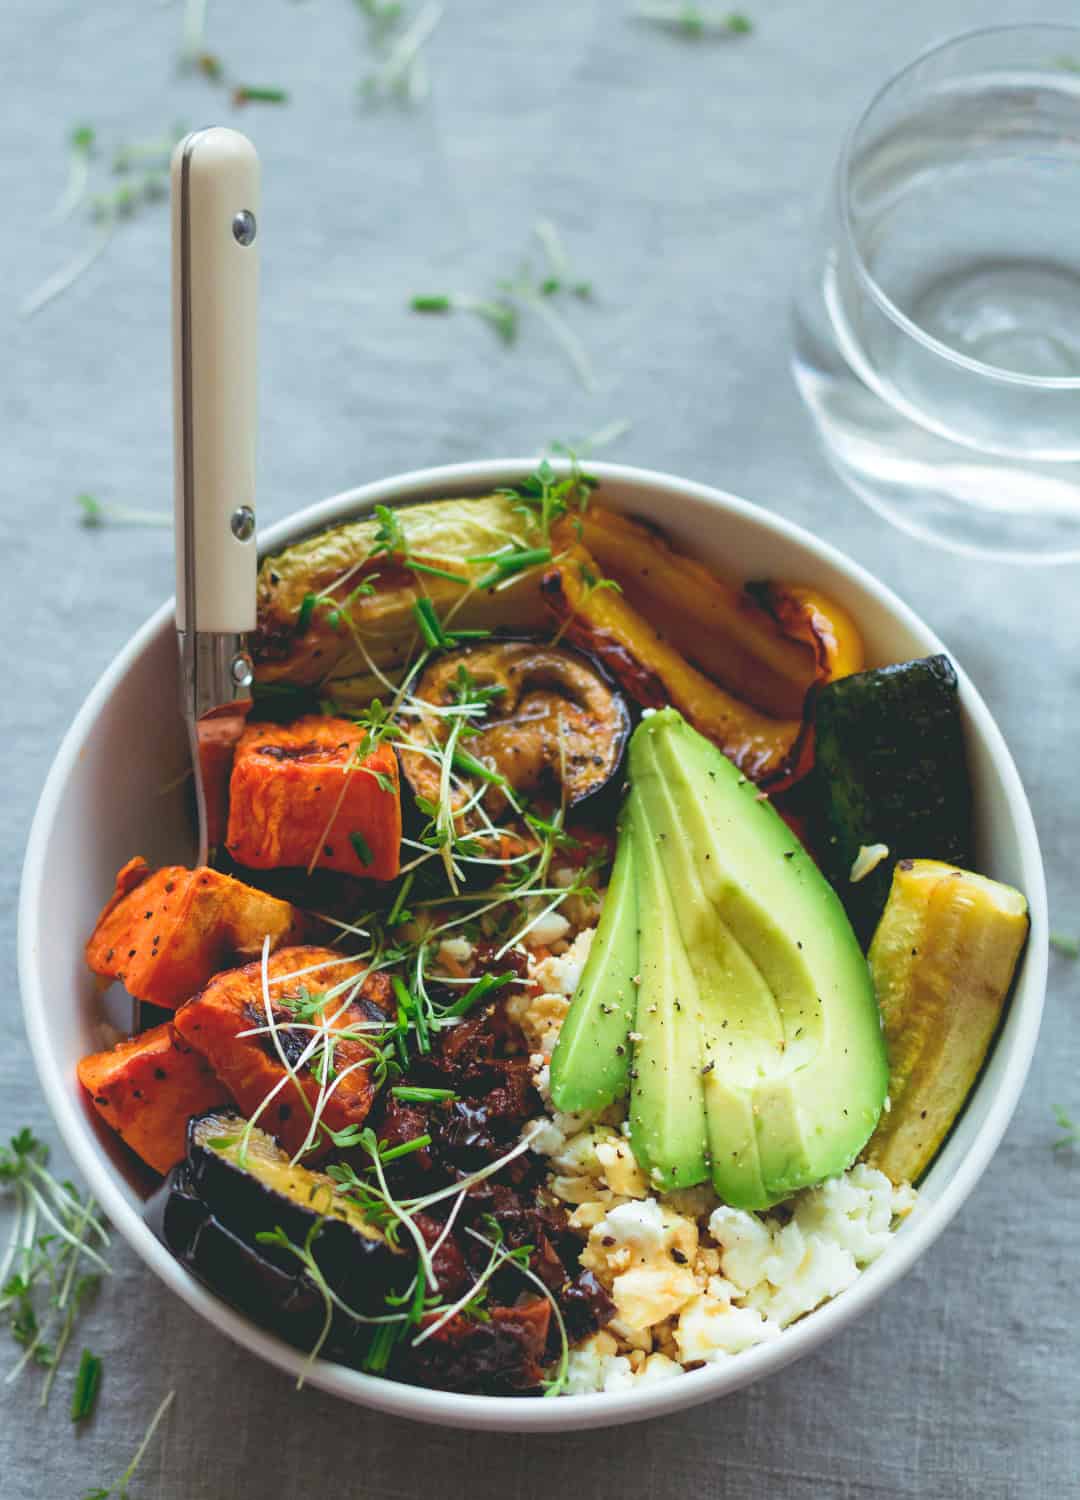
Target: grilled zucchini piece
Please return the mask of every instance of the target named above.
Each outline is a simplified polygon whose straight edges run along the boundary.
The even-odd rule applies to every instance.
[[[864,946],[869,941],[887,900],[894,867],[899,859],[929,857],[965,867],[973,863],[971,797],[955,668],[946,656],[939,655],[859,673],[826,684],[820,690],[815,714],[817,803],[819,807],[812,843],[820,850],[824,871],[836,889]],[[885,844],[889,854],[867,876],[852,882],[852,869],[862,847]]]

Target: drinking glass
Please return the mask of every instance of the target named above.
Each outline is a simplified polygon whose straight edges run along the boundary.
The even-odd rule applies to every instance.
[[[956,37],[924,53],[883,87],[851,130],[841,153],[818,240],[795,299],[793,371],[829,457],[845,480],[878,511],[909,532],[970,554],[1048,564],[1080,559],[1080,28],[1049,24],[990,28]]]

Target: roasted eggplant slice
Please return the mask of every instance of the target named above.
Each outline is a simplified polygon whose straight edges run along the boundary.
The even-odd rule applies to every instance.
[[[285,1269],[215,1216],[197,1193],[185,1165],[174,1170],[147,1210],[151,1225],[181,1263],[214,1292],[263,1327],[271,1329],[298,1347],[311,1347],[320,1334],[325,1314],[325,1302],[313,1282],[298,1270]]]
[[[359,1208],[336,1193],[333,1181],[324,1174],[294,1164],[271,1136],[254,1126],[243,1142],[247,1121],[233,1111],[214,1110],[192,1120],[189,1125],[187,1171],[191,1186],[212,1214],[253,1245],[257,1233],[280,1228],[295,1245],[303,1245],[315,1224],[322,1220],[312,1251],[329,1284],[358,1312],[382,1304],[383,1296],[398,1274],[402,1255],[391,1247],[381,1232],[366,1220]],[[260,1245],[260,1254],[287,1270],[298,1264],[286,1249]]]
[[[320,1226],[310,1247],[326,1282],[348,1307],[361,1314],[384,1312],[386,1292],[399,1289],[412,1273],[413,1261],[366,1221],[359,1209],[336,1196],[331,1178],[290,1163],[288,1157],[267,1133],[252,1127],[242,1154],[241,1143],[247,1122],[233,1110],[213,1110],[191,1120],[187,1156],[147,1206],[147,1222],[184,1266],[232,1305],[300,1347],[311,1347],[321,1332],[325,1309],[323,1296],[292,1253],[284,1247],[260,1243],[257,1235],[280,1228],[295,1245],[303,1247],[316,1224]],[[361,1357],[371,1330],[338,1311],[325,1351],[350,1361]]]
[[[578,651],[533,640],[497,639],[438,657],[423,673],[414,692],[417,698],[439,708],[481,697],[489,703],[485,717],[471,722],[477,731],[462,740],[458,768],[469,780],[468,757],[502,776],[514,792],[579,809],[617,782],[631,723],[625,699],[596,664]],[[401,751],[403,769],[416,796],[438,802],[440,765],[426,755]],[[442,714],[421,714],[408,733],[418,745],[442,744],[449,721]],[[492,783],[487,794],[487,807],[494,816],[507,804],[504,788]],[[460,803],[467,797],[463,790],[457,793]]]

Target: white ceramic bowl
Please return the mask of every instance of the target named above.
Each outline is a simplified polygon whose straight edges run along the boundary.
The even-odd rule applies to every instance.
[[[183,1269],[148,1229],[139,1212],[152,1174],[142,1176],[88,1106],[76,1080],[76,1059],[97,1046],[103,1005],[83,961],[83,945],[120,865],[137,852],[157,863],[192,857],[182,793],[169,785],[187,764],[186,742],[177,709],[176,651],[170,602],[151,618],[113,661],[80,710],[53,763],[32,827],[23,874],[19,918],[19,966],[26,1022],[42,1086],[74,1163],[114,1224],[162,1281],[205,1318],[256,1354],[295,1375],[305,1357],[216,1298]],[[1014,1111],[1036,1042],[1047,977],[1047,917],[1043,868],[1030,809],[1009,752],[983,701],[961,670],[960,681],[975,799],[979,870],[1022,888],[1031,906],[1031,935],[1006,1020],[984,1073],[957,1127],[922,1185],[919,1203],[884,1255],[848,1291],[768,1343],[726,1361],[638,1391],[545,1399],[494,1398],[435,1392],[397,1384],[322,1361],[307,1376],[311,1383],[355,1402],[417,1420],[483,1429],[545,1431],[595,1427],[654,1417],[718,1397],[777,1369],[820,1345],[868,1306],[925,1251],[955,1214],[986,1167]],[[865,571],[786,521],[724,493],[657,473],[597,463],[604,502],[656,520],[680,544],[734,579],[770,577],[813,583],[851,609],[864,636],[871,665],[939,652],[943,645],[913,613]],[[518,479],[534,465],[524,460],[459,465],[415,473],[336,496],[271,529],[261,540],[270,550],[383,502],[394,504],[456,494],[476,494]]]

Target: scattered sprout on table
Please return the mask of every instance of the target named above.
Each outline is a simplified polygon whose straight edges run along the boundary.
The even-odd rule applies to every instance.
[[[687,37],[698,38],[709,36],[733,36],[746,35],[752,31],[753,23],[744,13],[736,11],[722,11],[681,0],[642,0],[633,13],[637,18],[677,31]]]
[[[422,50],[441,21],[444,9],[442,4],[432,0],[412,16],[402,0],[355,0],[367,21],[369,46],[376,59],[375,65],[358,86],[358,92],[365,101],[374,102],[392,99],[409,104],[422,102],[430,91],[430,81]]]
[[[487,322],[505,343],[515,343],[519,330],[521,313],[526,310],[536,314],[547,326],[585,389],[595,388],[595,376],[589,355],[575,331],[553,304],[566,295],[581,301],[592,297],[592,283],[573,273],[557,227],[549,219],[539,219],[533,231],[543,250],[546,265],[539,271],[526,259],[515,276],[497,281],[494,295],[482,296],[457,292],[413,295],[408,305],[416,312],[442,314],[459,311],[472,313]]]
[[[86,528],[98,528],[108,525],[153,526],[168,526],[172,524],[173,517],[168,512],[103,503],[91,494],[83,492],[77,495],[74,500],[81,511],[80,522]]]

